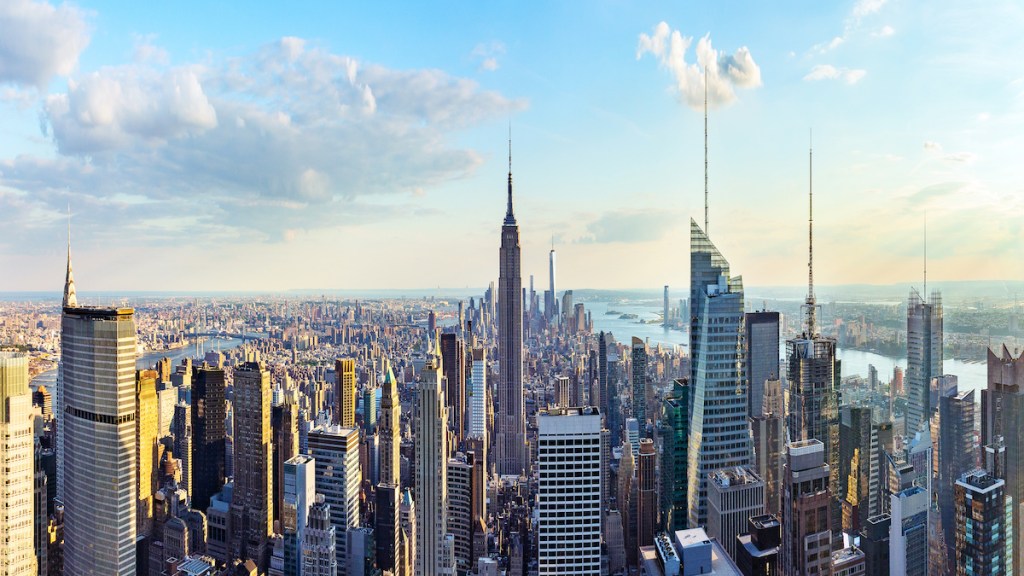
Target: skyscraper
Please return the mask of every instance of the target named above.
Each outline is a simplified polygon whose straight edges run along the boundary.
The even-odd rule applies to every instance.
[[[285,462],[299,454],[298,421],[298,405],[289,398],[271,406],[271,421],[273,448],[273,477],[272,488],[273,516],[274,520],[280,520],[282,511],[284,507],[284,490],[283,492]],[[312,503],[311,497],[306,506]]]
[[[383,571],[390,571],[394,574],[400,576],[401,542],[401,530],[399,514],[400,498],[400,491],[397,486],[385,484],[379,484],[375,491],[375,513],[374,536],[376,561],[379,568]]]
[[[501,234],[498,306],[498,327],[499,377],[496,421],[495,456],[496,471],[500,475],[519,475],[528,471],[528,455],[526,443],[523,386],[523,332],[522,285],[520,266],[519,230],[513,211],[512,192],[511,147],[510,143],[507,208]]]
[[[912,288],[909,298],[907,316],[907,369],[906,374],[907,388],[906,437],[912,437],[923,426],[927,426],[933,408],[930,404],[930,386],[932,379],[943,375],[943,315],[941,297],[938,292],[933,292],[930,301],[926,303],[918,292]]]
[[[151,536],[153,528],[153,496],[158,487],[158,476],[157,471],[159,464],[157,429],[157,402],[156,383],[157,373],[152,370],[141,370],[136,372],[136,444],[138,468],[137,473],[137,494],[138,502],[136,514],[137,522],[137,535],[140,539]]]
[[[720,542],[728,555],[734,560],[738,559],[737,549],[739,536],[747,533],[750,518],[762,515],[764,511],[764,483],[751,468],[736,468],[713,472],[709,484],[709,502],[707,534]]]
[[[415,445],[416,462],[415,479],[417,509],[416,514],[416,574],[423,576],[439,576],[451,574],[454,569],[454,557],[448,558],[445,553],[445,538],[448,532],[447,464],[448,458],[447,408],[440,371],[436,363],[439,359],[431,357],[421,373],[421,380],[418,390],[418,406],[416,422]]]
[[[817,317],[818,307],[814,290],[813,263],[813,190],[809,185],[809,197],[808,292],[803,308],[806,315],[803,334],[786,341],[789,393],[788,433],[791,441],[817,439],[823,444],[825,459],[830,472],[830,494],[834,500],[830,510],[832,534],[839,538],[841,526],[841,510],[838,502],[839,496],[839,385],[840,381],[835,351],[836,339],[824,337],[820,334]]]
[[[296,455],[283,463],[282,481],[283,507],[281,513],[281,522],[284,541],[284,576],[297,576],[302,573],[304,534],[306,529],[310,507],[315,503],[315,463],[313,458],[303,455]]]
[[[693,527],[706,525],[708,474],[714,470],[751,464],[752,445],[747,420],[747,397],[743,343],[744,296],[741,277],[729,277],[729,264],[695,221],[691,220],[691,250],[690,277],[691,327],[690,331],[692,404],[688,453],[688,473],[689,525]]]
[[[647,351],[644,341],[633,336],[631,349],[632,373],[633,416],[637,421],[641,431],[646,427],[646,420],[647,362]]]
[[[867,518],[880,514],[882,509],[880,498],[880,460],[877,430],[872,421],[872,411],[870,407],[843,406],[840,416],[840,451],[838,460],[840,468],[838,476],[840,480],[839,496],[843,501],[843,530],[852,534],[859,533],[861,529],[867,525]]]
[[[339,573],[336,553],[337,537],[336,527],[331,523],[331,506],[326,502],[323,494],[317,494],[315,503],[310,507],[307,526],[303,536],[303,576],[335,576]]]
[[[661,508],[662,530],[671,534],[687,528],[688,516],[687,479],[689,419],[688,415],[690,386],[687,379],[678,379],[674,381],[672,390],[663,401],[659,432],[662,443],[662,463],[660,472],[662,501]]]
[[[472,567],[473,498],[473,464],[471,460],[472,456],[459,452],[452,458],[448,459],[447,465],[448,527],[454,538],[454,545],[456,568],[459,574],[466,574]]]
[[[225,482],[226,432],[225,426],[226,418],[225,374],[223,369],[204,364],[193,369],[192,382],[192,408],[191,413],[193,441],[193,449],[190,465],[192,472],[191,494],[193,508],[204,512],[209,506],[211,497],[220,491]]]
[[[440,344],[444,374],[447,383],[446,396],[451,427],[459,441],[465,437],[464,421],[466,410],[466,379],[465,342],[454,333],[442,333],[440,339]]]
[[[927,489],[919,486],[912,486],[890,496],[891,501],[890,550],[890,575],[927,576],[929,563],[928,552],[928,520],[929,493]]]
[[[1008,500],[1005,491],[1005,482],[988,474],[981,469],[965,474],[956,481],[954,493],[955,523],[955,574],[964,576],[977,574],[996,575],[1009,574],[1012,555],[1013,525],[1011,519],[1013,502]]]
[[[35,576],[37,569],[34,541],[35,531],[34,501],[35,485],[32,403],[29,386],[28,355],[16,352],[0,352],[0,469],[3,480],[0,484],[0,502],[4,503],[0,511],[0,572],[6,576]],[[45,499],[41,507],[41,516],[45,520]]]
[[[782,545],[780,549],[780,573],[784,576],[801,576],[807,574],[830,574],[832,533],[830,523],[829,467],[825,460],[824,446],[817,438],[792,442],[787,445],[787,452],[783,498],[782,533]]]
[[[470,418],[468,426],[468,437],[486,440],[487,426],[487,374],[488,370],[486,358],[486,348],[474,348],[472,352],[472,361],[471,382],[468,390]]]
[[[381,416],[378,429],[380,437],[380,483],[392,486],[397,490],[400,485],[400,457],[401,434],[400,430],[401,406],[397,388],[397,381],[391,368],[390,361],[386,360],[381,402]]]
[[[69,576],[99,574],[134,575],[136,571],[136,537],[137,475],[135,388],[136,333],[133,308],[75,307],[74,288],[69,266],[61,335],[62,348],[59,425],[63,439],[62,451],[64,520],[64,574]]]
[[[250,559],[262,570],[266,569],[269,558],[268,540],[272,530],[272,436],[270,423],[271,403],[270,373],[258,363],[248,362],[235,367],[233,375],[233,410],[234,488],[231,505],[231,529],[228,553],[243,560]]]
[[[337,359],[335,365],[335,376],[336,380],[335,397],[336,404],[334,422],[343,427],[355,427],[356,386],[355,359]]]
[[[316,461],[316,493],[323,494],[330,511],[330,521],[335,531],[336,542],[335,546],[337,570],[339,576],[346,576],[348,572],[349,558],[348,531],[359,526],[359,503],[361,474],[359,464],[359,429],[354,427],[347,428],[334,425],[324,425],[313,429],[308,433],[309,453]]]
[[[745,341],[746,372],[748,391],[748,417],[756,417],[764,414],[763,399],[766,380],[780,380],[779,363],[780,315],[773,310],[745,313]]]
[[[670,325],[669,286],[665,284],[664,288],[663,301],[663,326],[667,327]]]
[[[539,517],[538,536],[539,576],[598,576],[601,572],[601,418],[595,408],[558,408],[538,414],[538,462],[539,488],[537,504]]]
[[[645,438],[640,441],[639,452],[637,462],[637,546],[650,546],[654,544],[654,537],[658,514],[657,505],[657,488],[656,465],[657,455],[653,440]]]
[[[768,513],[780,516],[782,503],[782,489],[784,473],[785,447],[786,443],[781,383],[778,379],[771,379],[764,383],[763,393],[762,414],[750,418],[750,423],[754,446],[754,468],[765,483],[765,508]]]
[[[554,246],[554,240],[552,237],[552,246],[549,255],[549,299],[545,302],[546,308],[545,313],[548,319],[556,318],[557,314],[557,297],[555,277],[556,263],[556,254]]]
[[[1020,527],[1024,521],[1024,446],[1024,426],[1020,426],[1024,418],[1024,353],[1014,356],[1004,345],[999,353],[988,350],[988,387],[981,392],[982,406],[981,445],[987,447],[996,443],[1001,435],[1005,444],[1005,469],[998,476],[1005,480],[1007,497],[1013,500],[1013,527]],[[1018,534],[1013,539],[1013,574],[1020,574],[1024,567],[1022,535]]]
[[[956,566],[955,539],[957,526],[954,502],[954,487],[961,476],[975,467],[976,457],[974,423],[976,412],[974,389],[939,397],[940,422],[939,433],[939,452],[938,456],[939,470],[937,481],[937,500],[947,557],[947,566]]]

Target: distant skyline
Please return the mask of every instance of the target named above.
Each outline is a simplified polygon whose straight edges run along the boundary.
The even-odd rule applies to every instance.
[[[814,129],[815,279],[819,285],[921,283],[923,223],[928,214],[928,282],[1024,279],[1024,168],[1019,161],[1024,127],[1023,7],[1010,1],[973,4],[862,0],[827,5],[683,5],[661,1],[636,6],[618,2],[462,5],[446,9],[416,4],[217,5],[190,2],[134,8],[107,1],[55,5],[33,0],[0,2],[0,249],[0,291],[59,291],[63,286],[67,206],[71,204],[75,279],[83,293],[111,291],[262,291],[483,286],[497,280],[499,235],[505,208],[506,132],[511,121],[515,200],[522,244],[523,283],[546,287],[551,236],[558,254],[558,286],[621,289],[688,285],[688,218],[703,222],[703,67],[708,64],[710,237],[749,286],[798,286],[806,283],[808,131]]]

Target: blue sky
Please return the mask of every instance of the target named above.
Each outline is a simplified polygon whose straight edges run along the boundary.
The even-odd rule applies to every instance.
[[[710,67],[710,236],[750,285],[799,285],[806,279],[806,198],[809,130],[814,132],[816,279],[820,284],[905,282],[920,278],[922,227],[928,214],[930,277],[937,280],[1024,279],[1024,176],[1020,161],[1024,128],[1024,8],[1016,4],[862,0],[839,3],[487,3],[479,4],[181,3],[138,6],[108,1],[55,5],[29,0],[8,0],[0,9],[0,285],[0,291],[61,288],[67,205],[72,205],[76,277],[84,290],[482,287],[497,276],[498,233],[504,210],[508,123],[512,123],[514,178],[526,273],[546,282],[546,251],[555,237],[562,287],[637,288],[687,284],[688,218],[703,219],[703,66]]]

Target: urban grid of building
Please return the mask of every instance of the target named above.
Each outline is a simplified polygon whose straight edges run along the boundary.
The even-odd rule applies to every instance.
[[[689,296],[674,307],[665,285],[659,325],[688,332],[689,347],[655,344],[634,335],[597,331],[586,300],[576,301],[572,290],[556,293],[555,244],[549,252],[547,289],[541,295],[523,285],[519,228],[514,210],[510,143],[506,212],[500,230],[496,283],[466,301],[436,297],[364,301],[309,297],[141,302],[139,306],[98,307],[80,304],[68,246],[65,285],[55,335],[56,380],[39,384],[32,349],[0,351],[0,576],[56,575],[405,576],[976,575],[1022,574],[1024,486],[1024,354],[1005,345],[987,352],[987,385],[977,394],[943,369],[943,305],[940,293],[912,290],[905,309],[907,367],[886,383],[872,366],[867,380],[844,378],[835,327],[824,322],[814,288],[813,203],[808,207],[808,289],[792,332],[780,310],[749,307],[742,282],[703,224],[690,220]]]

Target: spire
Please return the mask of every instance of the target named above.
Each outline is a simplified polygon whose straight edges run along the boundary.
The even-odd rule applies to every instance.
[[[813,146],[811,142],[809,146],[809,216],[808,220],[809,242],[808,247],[809,251],[808,262],[808,292],[805,304],[807,311],[807,338],[814,338],[816,335],[817,328],[816,321],[816,299],[814,291],[813,262]]]
[[[509,170],[508,171],[508,187],[507,210],[505,220],[505,225],[516,225],[513,209],[512,192],[512,159],[511,136],[511,124],[509,124],[508,155]]]
[[[922,299],[928,299],[927,288],[927,216],[926,212],[924,217],[923,260],[924,258],[923,267],[923,290]]]
[[[707,68],[705,65],[704,72],[704,145],[705,150],[704,167],[704,230],[705,235],[709,233],[708,224],[708,117],[707,94],[708,89],[707,78]]]
[[[69,307],[73,308],[78,307],[76,292],[74,282],[71,258],[71,217],[70,206],[68,206],[68,220],[67,224],[68,228],[67,243],[67,259],[66,278],[62,303],[63,307]]]

